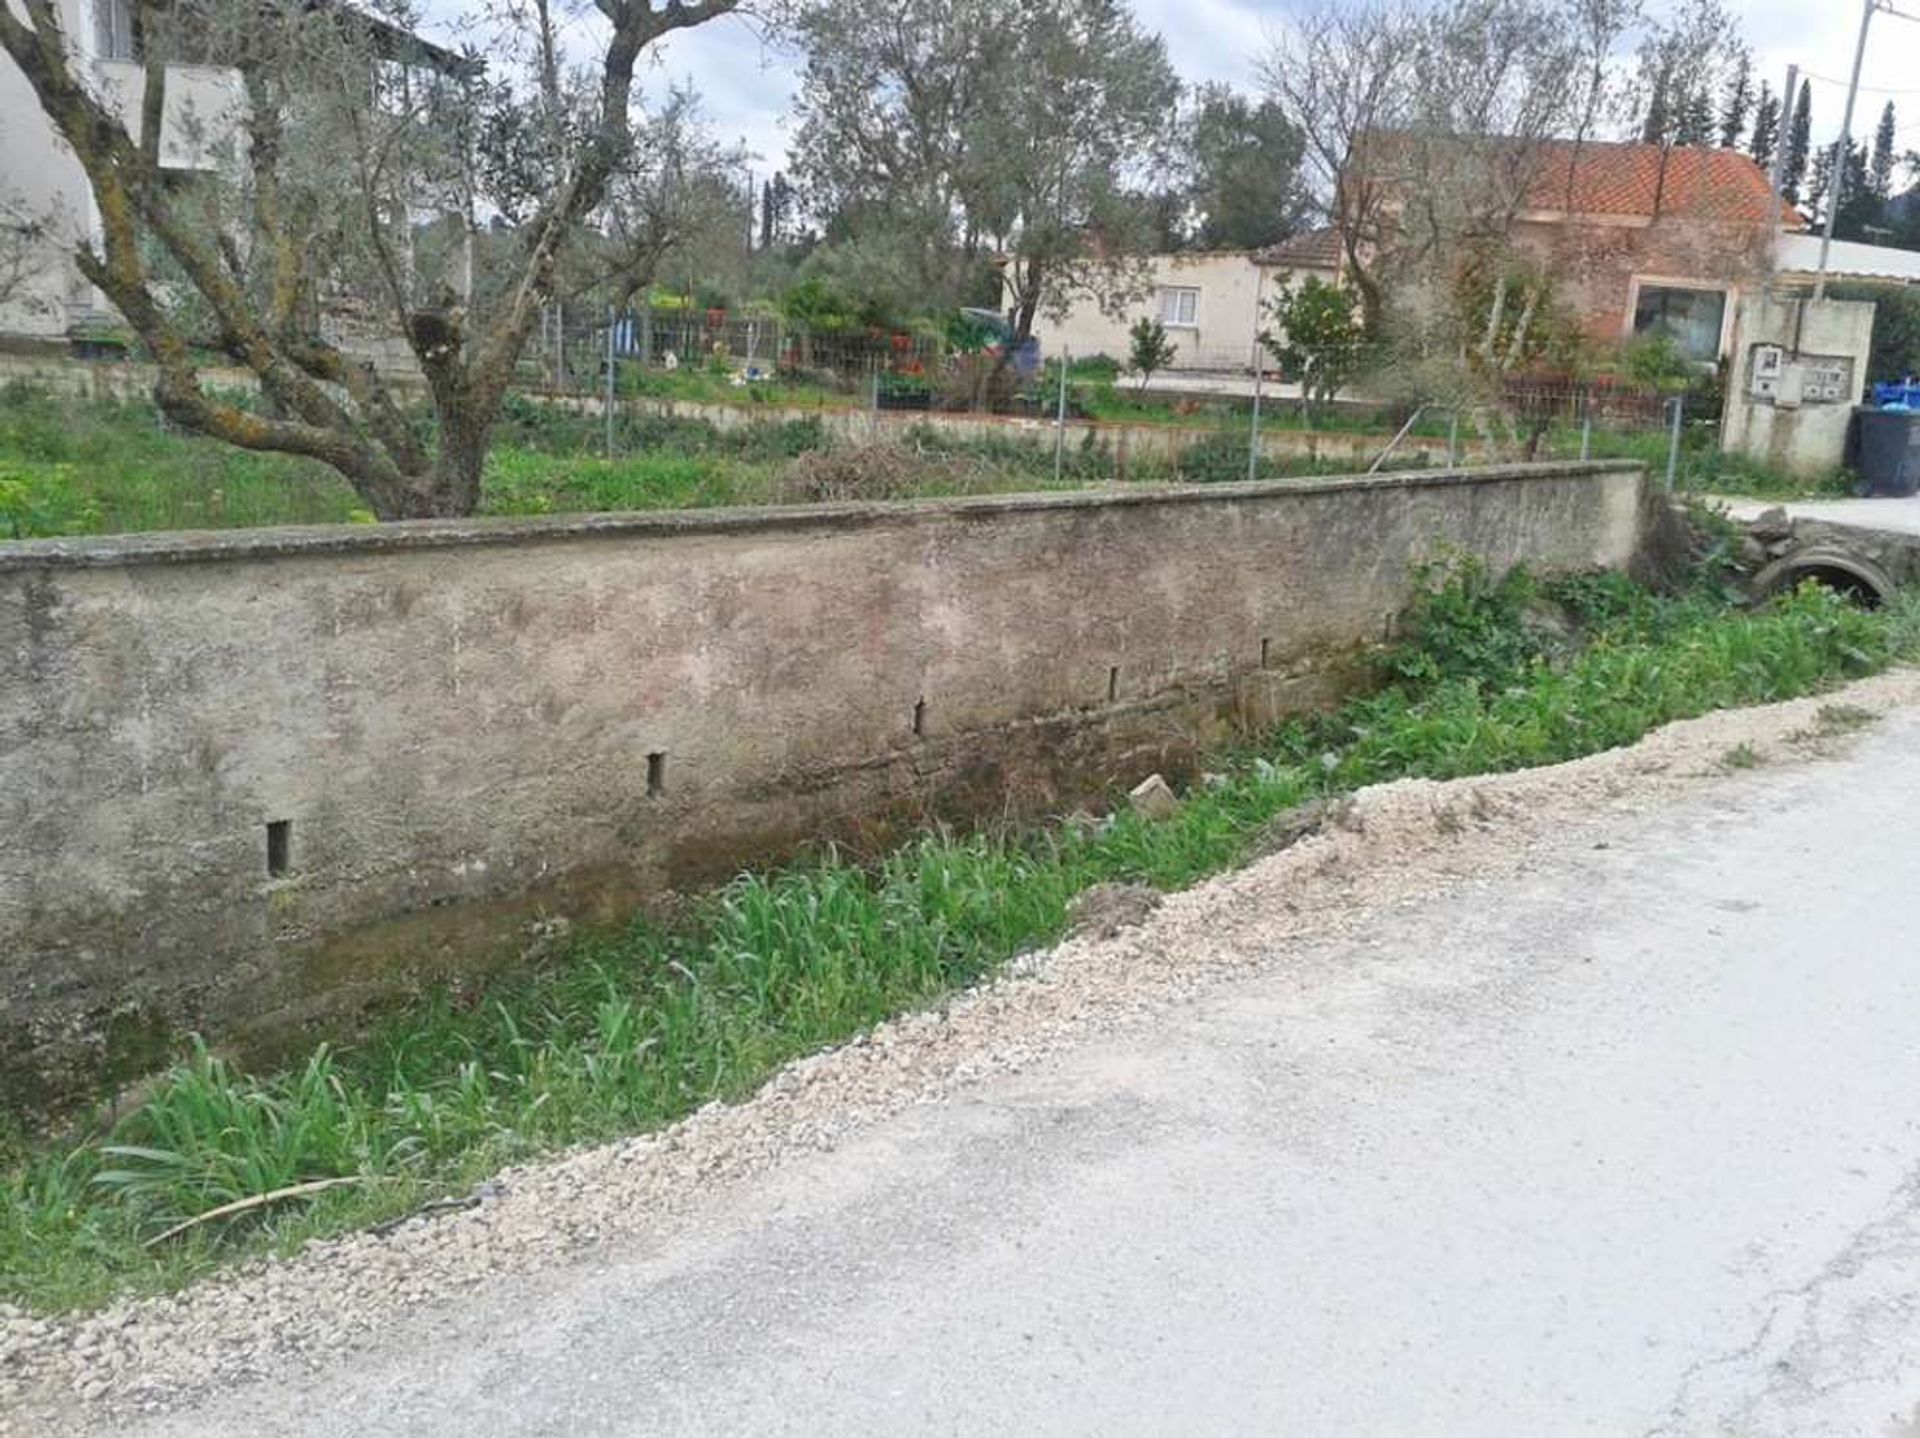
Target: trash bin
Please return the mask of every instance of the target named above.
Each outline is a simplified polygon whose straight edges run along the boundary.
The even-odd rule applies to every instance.
[[[1863,495],[1910,497],[1920,492],[1920,410],[1897,408],[1880,409],[1862,407],[1855,410],[1853,440],[1850,446],[1853,467],[1860,478],[1860,491]]]

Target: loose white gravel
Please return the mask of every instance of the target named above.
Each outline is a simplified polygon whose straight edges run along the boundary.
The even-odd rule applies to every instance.
[[[124,1301],[77,1319],[37,1319],[0,1304],[0,1434],[111,1432],[134,1415],[163,1411],[214,1388],[322,1365],[382,1340],[406,1314],[459,1298],[492,1278],[552,1269],[609,1244],[656,1250],[696,1218],[704,1202],[801,1152],[829,1149],[903,1108],[928,1102],[1086,1039],[1144,1021],[1226,977],[1286,962],[1289,946],[1348,934],[1366,915],[1529,868],[1545,849],[1593,843],[1612,819],[1723,778],[1735,749],[1767,764],[1809,760],[1836,742],[1819,723],[1822,708],[1842,704],[1877,713],[1920,704],[1920,673],[1899,670],[1828,695],[1673,724],[1635,746],[1550,768],[1449,782],[1405,781],[1363,791],[1338,826],[1245,869],[1169,898],[1139,927],[1105,940],[1078,939],[1016,961],[999,978],[936,1009],[888,1022],[845,1046],[789,1065],[745,1103],[708,1106],[669,1129],[505,1171],[479,1207],[312,1245],[292,1259],[252,1262],[173,1297]]]

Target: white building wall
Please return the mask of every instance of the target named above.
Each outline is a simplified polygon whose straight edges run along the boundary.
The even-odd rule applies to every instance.
[[[24,291],[0,306],[0,334],[58,337],[68,329],[70,305],[91,289],[80,282],[69,257],[76,242],[94,230],[94,207],[84,173],[76,158],[53,131],[24,75],[9,59],[0,57],[0,195],[13,215],[46,222],[50,229]],[[92,18],[88,0],[59,0],[59,14],[70,43],[82,53],[90,55]],[[12,0],[5,0],[22,19],[25,15]]]
[[[1222,252],[1191,255],[1166,255],[1150,257],[1154,295],[1116,317],[1105,315],[1090,299],[1080,298],[1063,322],[1037,317],[1034,330],[1047,357],[1066,351],[1079,358],[1103,354],[1125,364],[1131,347],[1129,330],[1141,317],[1162,318],[1177,352],[1172,368],[1244,371],[1250,369],[1261,286],[1260,271],[1246,252]],[[1192,324],[1176,323],[1163,314],[1163,295],[1169,291],[1195,291]]]
[[[1125,365],[1131,348],[1129,329],[1142,318],[1161,318],[1177,351],[1170,369],[1247,374],[1251,371],[1256,332],[1267,325],[1260,313],[1281,271],[1258,267],[1248,251],[1150,256],[1152,295],[1116,316],[1106,314],[1088,297],[1079,297],[1065,320],[1053,320],[1042,314],[1036,318],[1035,333],[1047,358],[1066,351],[1079,358],[1104,354]],[[1192,323],[1175,318],[1178,306],[1167,298],[1169,291],[1194,291]],[[1298,280],[1311,275],[1331,283],[1336,277],[1335,271],[1296,267],[1289,272]]]
[[[65,336],[75,324],[114,318],[103,297],[79,276],[72,255],[80,241],[98,234],[97,212],[83,167],[43,113],[29,83],[10,59],[0,58],[0,195],[13,213],[47,224],[47,234],[25,292],[0,305],[0,335],[53,339]],[[239,119],[245,93],[238,72],[220,67],[169,65],[161,144],[161,164],[172,171],[216,169]],[[94,0],[58,0],[61,23],[76,59],[125,118],[131,136],[137,141],[145,70],[135,63],[101,60],[95,53]]]

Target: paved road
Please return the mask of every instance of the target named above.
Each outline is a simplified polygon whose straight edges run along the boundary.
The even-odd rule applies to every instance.
[[[1841,498],[1787,502],[1783,505],[1793,517],[1902,534],[1920,534],[1920,497],[1900,498],[1882,497],[1865,499]],[[1728,511],[1737,519],[1749,521],[1768,509],[1781,505],[1780,501],[1734,499],[1727,502]]]
[[[1147,1040],[1092,1048],[954,1103],[912,1112],[851,1149],[804,1161],[748,1200],[721,1204],[697,1243],[476,1299],[463,1331],[398,1348],[298,1389],[244,1393],[169,1426],[176,1434],[1233,1433],[1331,1435],[1920,1434],[1920,720],[1890,720],[1847,760],[1757,773],[1541,854],[1525,879],[1400,909],[1355,938],[1287,958],[1166,1021]]]

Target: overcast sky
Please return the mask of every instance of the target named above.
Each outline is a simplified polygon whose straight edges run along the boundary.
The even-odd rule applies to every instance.
[[[646,87],[656,93],[670,80],[690,79],[701,93],[722,140],[743,141],[759,156],[755,169],[767,173],[781,163],[788,140],[785,121],[794,85],[791,57],[766,48],[749,21],[727,18],[669,38],[659,48]],[[1791,61],[1811,77],[1815,139],[1829,141],[1838,134],[1859,19],[1859,7],[1844,0],[1727,0],[1755,54],[1760,77],[1777,90]],[[1174,65],[1188,81],[1221,80],[1251,90],[1256,86],[1255,67],[1266,37],[1287,13],[1291,0],[1133,0],[1139,18],[1165,38]],[[1862,77],[1862,91],[1853,127],[1856,137],[1871,131],[1886,100],[1893,100],[1899,113],[1901,148],[1920,149],[1920,22],[1881,13],[1875,17]]]

